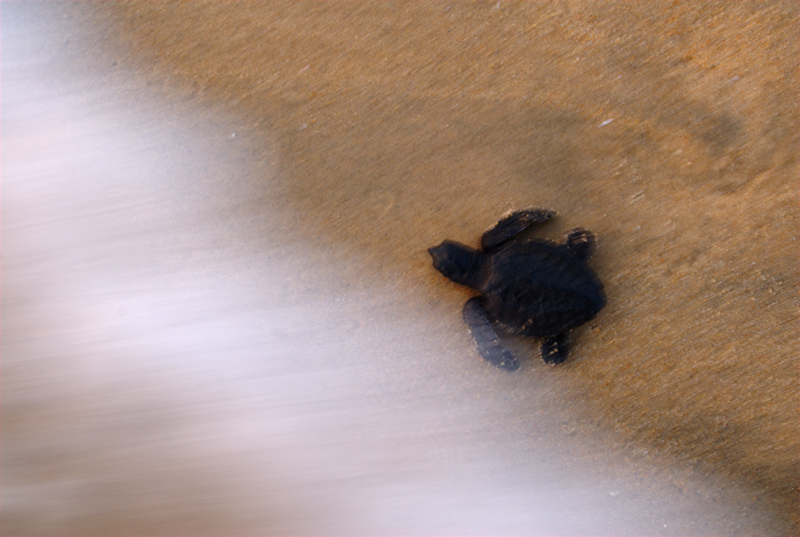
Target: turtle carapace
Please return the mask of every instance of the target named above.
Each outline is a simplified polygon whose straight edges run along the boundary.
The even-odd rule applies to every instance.
[[[570,330],[594,318],[606,303],[603,285],[586,263],[596,249],[596,236],[582,227],[569,231],[563,244],[544,239],[509,240],[532,224],[544,222],[556,215],[555,211],[533,208],[514,212],[502,219],[482,236],[480,250],[449,240],[429,249],[434,267],[451,280],[475,289],[480,295],[469,299],[464,306],[463,315],[482,357],[495,366],[512,371],[519,368],[519,361],[499,340],[496,329],[541,338],[541,356],[549,364],[561,364],[568,355],[568,334]]]

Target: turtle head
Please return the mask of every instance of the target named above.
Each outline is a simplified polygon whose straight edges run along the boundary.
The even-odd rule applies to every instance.
[[[440,245],[427,249],[433,260],[433,266],[448,278],[457,283],[476,288],[482,275],[482,263],[483,253],[470,247],[451,240],[445,240]]]

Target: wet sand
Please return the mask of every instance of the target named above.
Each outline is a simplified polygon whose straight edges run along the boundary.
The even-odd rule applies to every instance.
[[[295,360],[273,358],[262,377],[275,380],[287,366],[316,373],[342,390],[307,402],[290,395],[321,385],[302,376],[283,390],[295,403],[282,414],[279,395],[264,405],[286,422],[299,415],[346,461],[352,444],[326,428],[325,405],[375,453],[388,448],[370,435],[370,428],[397,420],[393,433],[416,447],[401,453],[413,459],[432,446],[442,447],[431,461],[399,466],[433,476],[416,482],[419,488],[388,494],[387,506],[458,497],[449,472],[467,472],[465,491],[478,491],[492,476],[531,476],[492,490],[496,498],[514,498],[527,483],[541,481],[542,462],[561,464],[601,488],[603,472],[612,474],[644,503],[631,505],[632,514],[674,505],[676,527],[639,519],[628,525],[586,515],[570,528],[522,519],[501,527],[486,524],[494,505],[468,527],[431,515],[415,525],[387,524],[397,514],[388,507],[382,523],[345,523],[321,514],[345,487],[307,479],[319,496],[310,495],[291,467],[317,458],[316,476],[331,470],[313,449],[279,473],[303,505],[277,506],[270,533],[468,533],[589,533],[598,528],[606,533],[691,534],[797,534],[798,474],[798,211],[797,6],[793,3],[704,3],[669,6],[657,3],[133,3],[3,6],[5,44],[10,10],[59,26],[41,62],[53,76],[73,81],[72,93],[99,91],[95,86],[127,89],[112,101],[158,118],[147,103],[161,97],[172,105],[162,127],[183,124],[198,108],[197,131],[225,131],[224,138],[189,153],[195,169],[171,165],[178,191],[165,193],[195,207],[185,220],[164,209],[147,240],[174,226],[177,239],[161,238],[165,260],[156,274],[177,274],[184,265],[207,275],[211,289],[224,272],[233,284],[213,295],[229,312],[251,303],[243,322],[256,333],[260,312],[298,308],[270,324],[279,338],[310,342],[316,352],[296,343]],[[598,233],[601,246],[591,263],[605,283],[610,303],[595,321],[575,332],[570,360],[558,370],[541,366],[534,343],[514,342],[516,351],[531,356],[514,377],[492,370],[477,357],[459,317],[468,292],[446,281],[432,269],[425,249],[446,237],[471,243],[506,210],[529,206],[556,208],[561,216],[536,232],[552,238],[579,224]],[[112,533],[230,531],[230,512],[213,514],[218,526],[181,526],[182,504],[161,522],[125,526],[138,513],[107,514]],[[8,413],[17,438],[25,438],[25,414],[8,410],[10,380],[24,378],[24,361],[4,361],[4,477],[8,475]],[[395,463],[381,457],[329,478],[334,482]],[[382,473],[355,487],[367,498],[379,483],[395,483]],[[91,516],[68,527],[103,534]],[[225,258],[233,248],[243,269],[231,277]],[[13,512],[15,528],[30,530],[24,510]],[[250,378],[258,360],[249,354],[241,378]],[[365,416],[360,405],[397,405]],[[10,290],[3,280],[3,316],[8,319]],[[608,512],[607,499],[577,502]],[[204,387],[214,386],[215,368],[200,375]],[[166,155],[188,149],[173,140],[163,150]],[[237,413],[216,410],[215,419],[224,424]],[[117,404],[137,409],[135,392]],[[500,462],[486,437],[500,445]],[[11,355],[5,324],[4,357]],[[512,502],[505,513],[527,511]],[[19,199],[5,186],[4,201]],[[234,153],[233,164],[215,155]],[[317,525],[296,524],[311,515]],[[268,276],[258,276],[267,256]],[[560,474],[553,482],[573,483]]]

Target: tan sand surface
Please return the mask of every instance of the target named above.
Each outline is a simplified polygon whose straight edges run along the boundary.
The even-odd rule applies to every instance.
[[[60,41],[68,60],[54,69],[64,78],[88,76],[112,86],[129,76],[141,81],[141,94],[122,95],[120,103],[159,96],[187,104],[163,122],[178,122],[191,107],[228,111],[228,144],[251,168],[239,178],[227,177],[197,199],[229,199],[211,212],[223,246],[241,219],[260,220],[271,231],[268,239],[253,228],[236,236],[244,249],[259,252],[268,244],[290,254],[285,297],[350,293],[361,298],[344,304],[342,329],[359,342],[352,352],[375,349],[375,367],[423,398],[442,374],[442,385],[463,381],[467,397],[503,405],[503,424],[492,423],[488,431],[525,431],[527,415],[554,420],[569,436],[548,441],[556,452],[572,438],[596,438],[629,449],[631,460],[651,456],[697,475],[744,487],[749,509],[771,513],[771,527],[753,515],[752,532],[797,534],[800,455],[798,396],[798,151],[800,147],[798,107],[798,4],[792,2],[110,2],[26,7],[81,30]],[[554,238],[578,224],[597,233],[601,244],[591,263],[606,285],[609,303],[597,318],[574,333],[570,360],[557,370],[540,364],[535,342],[513,342],[516,351],[531,356],[512,380],[481,363],[460,320],[460,307],[470,294],[433,271],[426,249],[447,237],[476,245],[481,233],[507,210],[530,206],[557,209],[559,217],[536,232]],[[395,337],[402,341],[382,354],[382,335],[395,321],[400,326]],[[259,291],[258,279],[240,282],[242,297]],[[404,341],[411,342],[428,354],[404,355]],[[275,532],[320,532],[289,525]],[[445,427],[431,416],[424,427]]]

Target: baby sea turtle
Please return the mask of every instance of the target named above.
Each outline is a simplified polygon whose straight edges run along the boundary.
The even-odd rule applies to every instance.
[[[586,263],[597,247],[595,234],[580,227],[567,232],[564,245],[547,239],[509,240],[532,224],[546,221],[556,215],[556,211],[534,208],[514,212],[503,218],[481,237],[482,251],[450,240],[428,250],[433,259],[433,266],[451,280],[477,290],[481,295],[469,299],[463,307],[463,317],[473,336],[482,357],[495,366],[512,371],[519,368],[519,361],[499,340],[495,326],[514,333],[542,338],[541,354],[547,364],[561,364],[568,355],[568,334],[570,330],[594,318],[606,303],[603,285]]]

